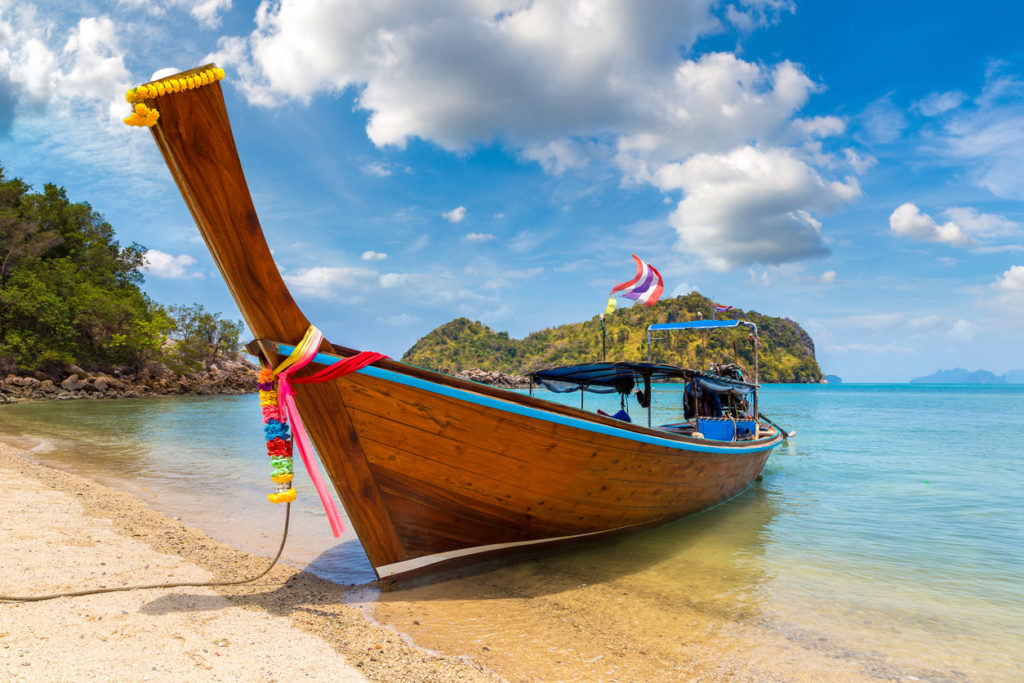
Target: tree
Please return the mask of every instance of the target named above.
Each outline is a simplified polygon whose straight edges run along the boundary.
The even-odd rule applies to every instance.
[[[54,370],[69,362],[88,368],[109,368],[117,364],[137,367],[160,354],[165,335],[175,327],[166,309],[153,301],[141,290],[144,247],[135,243],[123,248],[115,237],[114,228],[86,203],[71,202],[63,188],[48,183],[40,194],[18,178],[8,178],[0,164],[0,371],[23,370]]]
[[[206,311],[201,304],[195,303],[190,306],[171,306],[170,312],[175,324],[172,336],[179,366],[182,370],[209,369],[219,356],[237,352],[239,348],[239,336],[245,328],[243,322],[223,319],[220,313],[213,314]]]

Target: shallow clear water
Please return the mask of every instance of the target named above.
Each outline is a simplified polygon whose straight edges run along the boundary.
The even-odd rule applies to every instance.
[[[650,619],[666,605],[700,602],[737,618],[761,620],[791,640],[829,643],[836,653],[863,652],[910,670],[938,672],[951,678],[1024,679],[1024,447],[1024,386],[882,385],[769,385],[762,392],[762,411],[798,435],[774,451],[762,480],[735,499],[701,515],[650,532],[560,554],[539,563],[538,580],[555,582],[568,575],[593,583],[613,583],[652,605]],[[279,537],[283,510],[264,501],[270,484],[255,396],[20,404],[0,407],[0,433],[41,437],[47,444],[34,452],[37,459],[126,486],[151,500],[155,507],[240,547],[272,555]],[[285,560],[338,582],[359,583],[372,579],[372,572],[355,538],[333,539],[307,476],[297,474],[299,494]],[[677,419],[682,387],[662,385],[655,424]],[[586,397],[586,408],[618,409],[617,397]],[[579,395],[562,395],[556,399],[578,406]],[[643,411],[632,410],[635,421],[647,420]]]

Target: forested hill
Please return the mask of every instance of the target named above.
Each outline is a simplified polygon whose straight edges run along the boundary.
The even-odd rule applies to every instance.
[[[437,328],[416,342],[401,359],[413,365],[451,374],[472,368],[516,374],[554,366],[602,360],[601,320],[596,316],[589,321],[566,324],[532,333],[522,339],[513,339],[505,332],[495,332],[481,323],[459,318]],[[743,319],[756,323],[761,337],[760,376],[761,382],[820,382],[824,377],[816,361],[813,340],[798,324],[789,319],[766,316],[756,312],[735,309],[715,316],[720,319]],[[648,326],[655,323],[677,322],[711,317],[712,301],[695,292],[687,295],[663,300],[652,307],[634,306],[617,310],[605,318],[607,360],[647,361],[646,334]],[[753,377],[753,353],[747,330],[741,327],[704,332],[677,331],[658,335],[663,338],[652,344],[651,361],[705,369],[710,362],[731,361],[738,357],[746,377]]]
[[[139,244],[120,245],[112,226],[86,202],[72,202],[64,189],[49,183],[38,193],[21,179],[9,177],[0,164],[0,395],[8,373],[15,387],[22,387],[21,378],[55,387],[67,380],[70,387],[101,373],[123,377],[142,372],[148,376],[210,371],[217,362],[236,353],[242,324],[205,311],[201,305],[167,307],[149,298],[141,288],[146,249]]]

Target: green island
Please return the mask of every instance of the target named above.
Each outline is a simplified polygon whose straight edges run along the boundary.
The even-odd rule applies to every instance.
[[[701,316],[709,319],[714,303],[695,291],[686,295],[665,299],[650,307],[638,305],[613,312],[605,318],[604,353],[600,320],[597,315],[587,321],[565,324],[531,333],[522,339],[511,338],[507,332],[495,332],[482,323],[459,318],[438,327],[417,341],[402,357],[403,362],[452,375],[476,369],[518,375],[549,367],[602,360],[602,354],[609,361],[647,361],[646,333],[650,324],[694,320]],[[793,320],[737,309],[716,315],[720,319],[743,319],[756,323],[760,334],[760,381],[772,383],[821,383],[824,376],[816,360],[813,339]],[[736,329],[710,335],[703,333],[673,333],[652,343],[651,361],[705,369],[710,362],[735,361],[743,368],[745,376],[753,377],[754,353],[746,332]]]

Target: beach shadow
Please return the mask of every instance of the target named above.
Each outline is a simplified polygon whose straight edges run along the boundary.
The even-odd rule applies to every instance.
[[[162,596],[142,606],[138,612],[146,615],[155,616],[188,612],[213,611],[220,610],[233,605],[224,596],[189,593],[175,593]],[[177,590],[187,590],[185,587]]]

